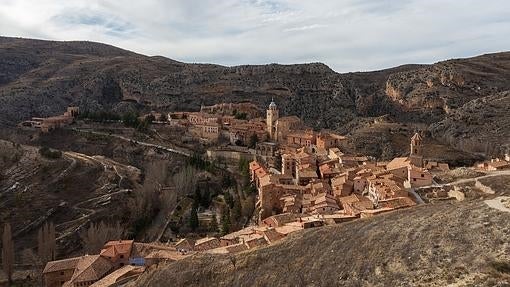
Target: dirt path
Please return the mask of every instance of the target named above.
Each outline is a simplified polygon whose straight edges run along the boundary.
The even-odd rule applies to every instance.
[[[64,227],[64,231],[57,238],[58,241],[74,233],[87,223],[87,220],[97,212],[96,210],[83,207],[83,205],[97,201],[107,200],[108,199],[115,195],[126,193],[132,190],[128,189],[121,189],[121,184],[125,177],[125,176],[118,171],[117,167],[117,163],[102,157],[96,157],[70,151],[64,153],[65,156],[72,159],[86,162],[97,165],[98,164],[103,166],[104,171],[113,170],[119,179],[116,187],[120,190],[98,196],[75,203],[71,208],[79,212],[82,216],[76,219],[59,224],[55,227],[60,228]],[[70,227],[66,228],[66,226],[70,226],[79,222],[83,222],[74,228]],[[103,190],[104,186],[98,189]]]
[[[181,155],[188,157],[192,156],[191,155],[191,152],[168,147],[156,144],[140,141],[126,137],[121,135],[111,134],[103,132],[99,132],[91,130],[86,130],[74,128],[71,128],[71,130],[79,132],[87,133],[104,136],[111,137],[112,137],[137,144],[142,146],[154,148]]]
[[[81,212],[83,214],[80,218],[65,222],[57,225],[57,228],[62,226],[76,223],[80,221],[85,221],[77,227],[70,230],[64,231],[61,235],[56,238],[56,240],[60,240],[70,235],[81,228],[81,227],[87,223],[87,219],[97,213],[97,211],[93,209],[89,209],[81,206],[87,203],[103,200],[118,194],[126,193],[130,191],[129,189],[121,190],[107,194],[99,196],[89,199],[82,201],[73,205],[72,208]]]
[[[475,182],[481,179],[483,179],[498,176],[510,175],[510,170],[504,170],[500,171],[493,171],[488,173],[488,174],[472,178],[462,179],[457,180],[449,183],[437,184],[437,183],[430,185],[417,188],[416,189],[416,190],[425,189],[432,187],[440,187],[449,186],[467,183],[471,182]]]

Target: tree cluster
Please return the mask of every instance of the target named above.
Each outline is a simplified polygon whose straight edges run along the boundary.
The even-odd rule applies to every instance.
[[[80,237],[82,241],[84,249],[91,254],[98,253],[102,248],[106,242],[113,240],[117,240],[122,239],[123,229],[118,222],[114,224],[110,225],[103,222],[98,223],[100,224],[91,223],[89,227],[85,230],[80,233]]]

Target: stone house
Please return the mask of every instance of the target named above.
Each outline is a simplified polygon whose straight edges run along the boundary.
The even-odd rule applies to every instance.
[[[254,135],[257,137],[257,141],[265,141],[267,138],[267,132],[264,123],[256,121],[247,121],[242,123],[236,124],[232,124],[229,128],[229,137],[230,143],[234,145],[241,144],[246,145],[250,144],[251,139]]]
[[[408,180],[410,183],[412,187],[418,187],[431,185],[433,182],[433,177],[431,173],[426,169],[412,166],[408,170],[409,174],[408,176]]]
[[[129,261],[131,254],[133,246],[133,240],[119,240],[117,241],[110,241],[106,243],[100,253],[100,255],[106,258],[111,261],[115,268],[119,268],[126,265],[129,265]]]
[[[72,277],[77,264],[81,257],[76,257],[72,258],[54,261],[48,262],[45,267],[43,271],[43,276],[44,286],[49,287],[58,287],[63,286],[65,282],[69,281]]]
[[[502,160],[498,158],[497,159],[493,159],[489,161],[486,161],[482,163],[477,165],[477,168],[487,171],[495,171],[499,170],[510,169],[510,162],[505,161],[507,160]]]
[[[331,148],[338,148],[341,144],[347,140],[347,138],[330,132],[327,132],[323,131],[318,134],[316,140],[316,145],[318,148],[327,150]]]
[[[206,237],[196,241],[194,247],[194,251],[202,251],[217,248],[221,246],[220,241],[218,238],[212,237]]]
[[[338,175],[331,179],[331,185],[333,192],[333,194],[336,198],[348,196],[352,194],[354,190],[354,183],[350,180],[349,179],[347,173],[343,173],[345,174]]]
[[[111,273],[115,268],[111,261],[99,255],[87,255],[80,257],[79,261],[78,261],[73,274],[70,280],[66,282],[63,286],[68,287],[87,287]]]
[[[345,214],[350,215],[359,216],[360,212],[364,210],[369,210],[374,209],[372,201],[366,197],[355,194],[351,194],[353,195],[338,198],[343,209]]]
[[[283,226],[288,223],[296,221],[299,217],[299,215],[291,213],[282,213],[265,218],[262,222],[265,226],[274,228]]]

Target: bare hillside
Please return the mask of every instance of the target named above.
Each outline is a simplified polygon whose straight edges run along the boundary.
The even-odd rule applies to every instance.
[[[490,208],[480,199],[467,202],[441,202],[339,225],[305,231],[286,238],[279,244],[261,249],[232,256],[210,255],[200,255],[157,268],[140,278],[133,286],[165,286],[169,282],[176,286],[448,286],[507,286],[510,282],[510,214]]]
[[[115,219],[120,220],[124,217],[125,205],[130,198],[131,191],[138,182],[141,172],[136,168],[122,164],[101,156],[91,156],[74,152],[64,152],[49,150],[43,152],[37,147],[20,145],[5,141],[0,141],[0,208],[0,223],[9,222],[13,227],[13,235],[16,242],[16,249],[32,248],[37,245],[37,233],[42,224],[48,219],[56,225],[57,236],[60,250],[59,255],[66,255],[81,248],[76,243],[78,232],[92,220],[97,221],[111,221]],[[115,209],[110,208],[117,205]]]
[[[186,64],[162,57],[148,57],[103,44],[90,42],[60,42],[0,37],[0,125],[6,128],[33,116],[47,116],[61,113],[67,105],[78,105],[84,110],[99,110],[104,109],[122,112],[129,109],[170,111],[175,110],[198,109],[201,104],[207,105],[222,102],[250,101],[265,109],[271,99],[276,99],[283,115],[297,115],[314,128],[326,128],[353,133],[348,127],[366,118],[390,115],[400,124],[422,125],[434,131],[433,135],[444,143],[452,144],[459,148],[477,152],[483,149],[485,154],[496,154],[501,152],[501,146],[509,143],[507,138],[501,140],[495,137],[490,130],[483,128],[484,119],[490,118],[497,129],[510,120],[505,105],[478,105],[479,102],[492,102],[491,97],[498,95],[508,99],[510,68],[510,52],[491,54],[465,59],[454,59],[430,65],[409,65],[373,72],[338,74],[322,63],[287,65],[271,64],[267,65],[227,67],[209,64]],[[482,135],[487,148],[481,148],[478,143],[465,138],[473,133]],[[476,125],[468,125],[456,119],[468,118],[471,122],[481,119]]]

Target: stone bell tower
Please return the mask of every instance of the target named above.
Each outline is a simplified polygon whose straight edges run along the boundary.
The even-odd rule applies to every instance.
[[[275,141],[277,140],[277,137],[276,124],[279,117],[279,111],[274,101],[275,100],[272,100],[267,110],[266,121],[267,127],[267,131],[269,135],[269,139]]]
[[[410,155],[409,157],[412,164],[418,167],[423,167],[423,162],[422,145],[423,139],[421,135],[417,132],[418,133],[415,133],[411,139],[410,146]]]

